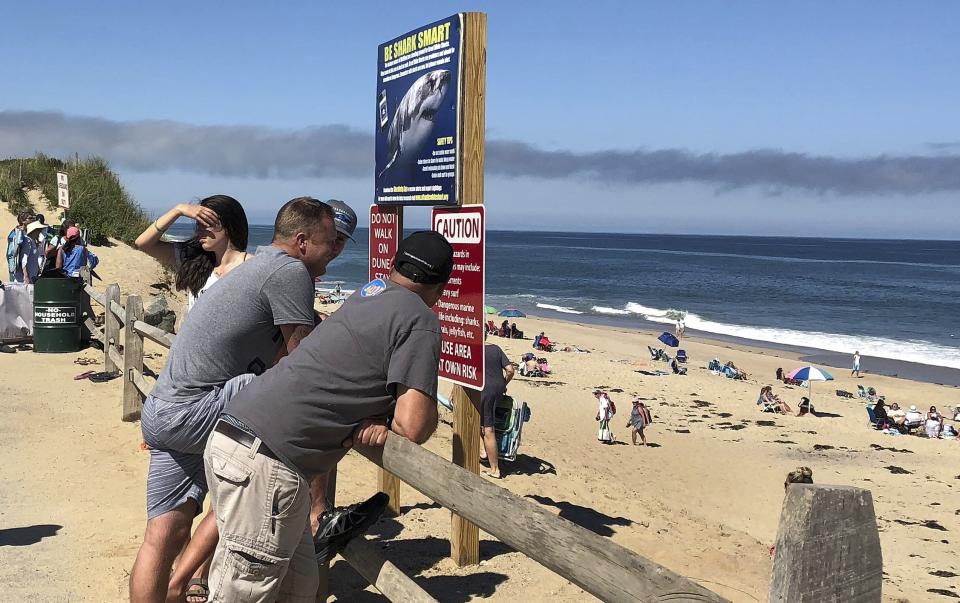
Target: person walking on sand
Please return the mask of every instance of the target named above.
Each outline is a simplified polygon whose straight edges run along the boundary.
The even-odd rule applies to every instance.
[[[32,213],[23,211],[17,215],[17,225],[8,233],[6,255],[10,282],[22,282],[17,280],[19,253],[20,246],[23,239],[26,235],[25,231],[27,226],[32,220]]]
[[[338,253],[333,209],[316,199],[301,197],[286,203],[278,212],[272,244],[260,248],[255,256],[234,269],[230,278],[209,290],[186,318],[154,388],[143,404],[141,423],[144,440],[151,450],[147,482],[147,522],[144,538],[130,576],[130,600],[135,603],[163,601],[168,594],[171,565],[188,540],[193,518],[200,512],[207,489],[202,451],[222,409],[235,394],[273,364],[282,351],[290,353],[315,323],[313,307],[314,278],[325,273],[327,265]],[[198,548],[204,548],[214,522],[207,515],[194,536]],[[207,213],[204,219],[212,226],[212,219]]]
[[[136,248],[156,259],[162,264],[175,270],[174,281],[176,289],[187,293],[187,314],[193,308],[200,296],[233,269],[254,256],[246,252],[248,237],[248,222],[242,205],[235,199],[226,195],[214,195],[203,199],[197,204],[178,204],[161,216],[139,235],[134,244]],[[161,238],[180,216],[195,220],[196,226],[193,236],[185,242],[165,242]]]
[[[423,444],[437,427],[437,371],[440,355],[440,325],[431,308],[441,296],[453,266],[453,248],[437,232],[425,231],[412,234],[400,243],[389,278],[370,281],[304,339],[298,348],[231,400],[206,445],[204,456],[220,538],[211,569],[211,601],[313,601],[318,589],[318,564],[330,560],[349,539],[366,530],[383,511],[382,492],[360,506],[325,517],[315,538],[311,533],[309,519],[310,499],[308,479],[329,472],[355,442],[382,447],[389,432]]]
[[[607,444],[611,444],[615,442],[615,438],[610,428],[610,421],[616,413],[616,407],[614,403],[604,391],[598,389],[593,391],[593,395],[597,398],[599,406],[596,420],[599,422],[598,441]]]
[[[485,341],[484,352],[484,359],[485,375],[484,386],[480,396],[480,404],[479,409],[481,421],[481,441],[485,455],[481,455],[481,460],[486,459],[490,467],[490,471],[485,473],[497,479],[502,477],[499,465],[499,450],[495,430],[495,410],[497,405],[506,392],[507,385],[515,375],[515,370],[512,364],[503,351],[498,345]]]
[[[631,438],[633,445],[637,445],[637,436],[639,435],[643,446],[647,446],[647,442],[644,432],[644,428],[652,423],[652,416],[648,408],[638,399],[634,399],[630,418],[625,427],[632,427]]]
[[[852,376],[856,375],[857,378],[860,378],[861,363],[861,359],[859,351],[855,351],[853,357],[853,361],[851,375]]]

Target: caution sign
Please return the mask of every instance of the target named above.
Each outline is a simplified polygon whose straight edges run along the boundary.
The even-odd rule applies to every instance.
[[[34,325],[68,325],[77,324],[77,308],[74,306],[35,306],[34,311]]]
[[[370,210],[369,233],[369,282],[378,279],[388,280],[391,271],[393,259],[397,252],[401,227],[400,212],[398,206],[383,206],[371,205]]]
[[[484,383],[484,348],[485,226],[484,205],[468,205],[461,208],[434,208],[432,215],[432,228],[450,242],[454,250],[454,264],[451,276],[441,298],[433,308],[441,323],[442,341],[439,376],[467,388],[482,390]]]

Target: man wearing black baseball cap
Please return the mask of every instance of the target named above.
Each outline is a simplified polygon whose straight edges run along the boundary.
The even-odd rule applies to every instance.
[[[354,442],[383,446],[388,430],[421,444],[431,436],[437,424],[437,370],[440,354],[440,324],[430,308],[439,300],[453,267],[453,248],[436,232],[416,232],[401,242],[390,277],[371,281],[352,295],[336,313],[316,327],[289,355],[244,388],[229,403],[209,440],[203,457],[220,535],[210,576],[210,601],[267,600],[308,600],[316,595],[319,562],[333,557],[348,540],[366,530],[382,513],[386,497],[382,493],[360,505],[323,514],[315,542],[309,526],[310,497],[308,481],[331,470]]]

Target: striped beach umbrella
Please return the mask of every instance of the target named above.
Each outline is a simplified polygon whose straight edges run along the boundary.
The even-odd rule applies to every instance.
[[[808,386],[808,396],[812,402],[812,381],[826,381],[833,380],[833,377],[826,371],[817,367],[811,366],[805,366],[793,370],[786,376],[789,378],[807,382]]]
[[[788,374],[788,378],[795,379],[801,381],[826,381],[833,380],[833,377],[826,371],[817,367],[811,366],[806,366],[795,369]]]

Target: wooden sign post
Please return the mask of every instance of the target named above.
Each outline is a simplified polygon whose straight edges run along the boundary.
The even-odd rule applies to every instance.
[[[461,172],[459,197],[464,205],[484,203],[485,109],[486,40],[487,19],[485,13],[464,13],[462,56],[462,120],[460,136],[461,152]],[[480,392],[455,385],[451,398],[454,408],[453,443],[452,457],[453,463],[474,473],[479,473],[480,433],[479,400]],[[453,512],[451,530],[451,557],[458,566],[479,564],[479,527]]]

